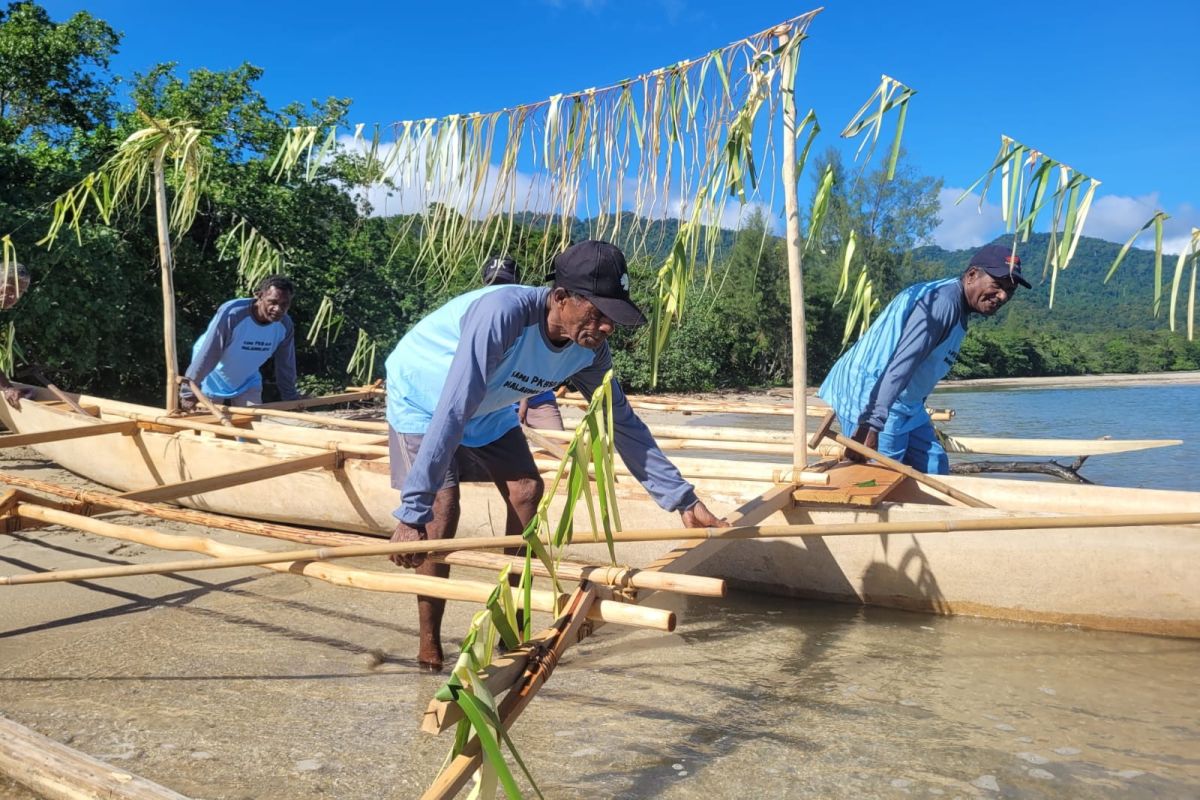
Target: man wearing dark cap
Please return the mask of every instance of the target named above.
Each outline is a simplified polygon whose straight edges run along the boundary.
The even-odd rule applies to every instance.
[[[1018,284],[1031,287],[1021,273],[1021,261],[1012,248],[993,244],[976,251],[961,276],[909,286],[894,298],[855,345],[836,362],[817,394],[833,408],[844,432],[851,432],[854,439],[886,455],[927,473],[948,474],[948,457],[937,439],[925,406],[928,395],[954,364],[972,312],[992,317],[1013,295]],[[859,462],[863,458],[849,450],[846,457]]]
[[[482,268],[482,278],[484,286],[515,284],[519,282],[517,264],[513,258],[506,255],[490,257],[484,264]]]
[[[629,275],[622,252],[612,244],[588,240],[568,248],[553,260],[553,286],[491,285],[454,298],[422,320],[406,334],[386,361],[389,434],[393,486],[401,491],[401,506],[393,513],[398,520],[392,542],[454,537],[459,514],[459,482],[484,481],[496,484],[507,506],[506,534],[520,534],[535,514],[544,486],[519,425],[513,403],[568,381],[589,398],[612,366],[607,340],[617,325],[644,325],[645,318],[629,297]],[[618,385],[613,386],[615,445],[626,465],[662,509],[679,512],[687,527],[723,527],[658,447],[646,426],[636,417]],[[420,640],[418,662],[428,669],[441,669],[444,658],[439,634],[445,601],[419,595]],[[447,577],[448,567],[417,556],[394,556],[393,561],[427,575]]]

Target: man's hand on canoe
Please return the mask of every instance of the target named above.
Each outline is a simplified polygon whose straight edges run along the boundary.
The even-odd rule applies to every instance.
[[[860,424],[858,428],[851,438],[855,441],[860,443],[873,450],[878,450],[878,431],[865,424]],[[849,448],[845,448],[844,455],[845,459],[857,463],[864,463],[868,460],[865,456]]]
[[[395,528],[390,541],[394,543],[422,541],[427,539],[427,534],[424,526],[412,527],[403,522],[398,522]],[[422,553],[399,553],[390,555],[390,560],[398,566],[414,569],[420,566],[425,560],[426,554]]]
[[[20,403],[21,399],[31,397],[32,391],[9,385],[0,390],[3,394],[5,400],[14,410],[20,410]]]
[[[718,528],[729,527],[729,523],[723,518],[717,518],[705,505],[702,501],[698,501],[689,508],[680,512],[684,526],[690,528],[700,528],[711,527]]]

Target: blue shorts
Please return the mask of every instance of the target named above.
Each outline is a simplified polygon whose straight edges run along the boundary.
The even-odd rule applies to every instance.
[[[915,429],[897,433],[886,429],[878,434],[878,452],[928,474],[949,474],[949,460],[945,450],[937,439],[932,424],[928,423]]]

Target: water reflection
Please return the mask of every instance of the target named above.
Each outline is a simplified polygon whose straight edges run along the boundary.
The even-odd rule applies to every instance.
[[[1194,797],[1200,795],[1200,703],[1193,690],[1200,667],[1200,643],[961,618],[940,618],[885,609],[752,597],[733,597],[719,601],[691,599],[681,609],[687,622],[675,637],[605,631],[583,645],[520,724],[520,741],[538,751],[544,742],[557,755],[534,773],[545,777],[547,796],[644,798],[957,796],[964,797]]]

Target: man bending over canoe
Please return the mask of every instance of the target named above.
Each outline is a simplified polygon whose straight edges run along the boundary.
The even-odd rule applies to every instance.
[[[925,405],[928,395],[954,364],[972,312],[990,317],[1012,298],[1018,284],[1031,287],[1021,273],[1021,260],[1008,246],[988,245],[975,252],[962,276],[913,285],[897,295],[850,350],[838,359],[817,394],[827,401],[837,415],[843,432],[852,432],[852,438],[889,457],[927,473],[946,474],[950,471],[947,454],[937,439]],[[864,457],[847,449],[846,458],[861,462]]]
[[[646,321],[628,295],[629,278],[623,253],[612,244],[590,240],[568,248],[553,260],[553,287],[491,285],[454,298],[411,328],[386,361],[392,484],[403,492],[392,542],[454,537],[459,516],[459,482],[494,482],[507,506],[506,534],[519,535],[534,516],[544,488],[512,404],[568,380],[588,398],[612,366],[607,340],[617,324],[635,326]],[[635,415],[619,387],[613,383],[615,444],[624,462],[662,509],[679,512],[686,527],[722,527],[728,524],[713,515],[656,444],[647,427]],[[419,665],[440,671],[443,661],[440,630],[445,601],[419,595]],[[449,567],[415,556],[394,556],[392,561],[426,575],[448,577]]]
[[[262,403],[262,380],[259,369],[273,354],[276,381],[282,400],[297,400],[294,337],[293,322],[287,313],[294,295],[294,286],[289,278],[273,274],[262,281],[252,297],[228,301],[219,308],[204,333],[194,344],[192,361],[185,375],[196,382],[207,397],[219,403],[234,406],[249,406]],[[180,404],[183,411],[192,410],[198,401],[185,383],[181,388]]]

